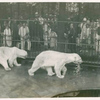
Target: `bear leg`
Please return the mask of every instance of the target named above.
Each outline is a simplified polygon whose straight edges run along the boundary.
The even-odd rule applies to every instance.
[[[34,76],[34,72],[32,72],[31,68],[30,70],[29,68],[28,73],[30,76]]]
[[[58,78],[64,78],[64,75],[61,75],[61,71],[58,67],[57,69],[58,66],[56,66],[54,67],[56,75]]]
[[[34,72],[38,70],[40,67],[36,66],[35,67],[33,62],[32,68],[28,70],[28,72],[30,76],[34,76]]]
[[[14,63],[14,65],[17,66],[21,66],[21,64],[18,64],[15,58]]]
[[[9,70],[10,70],[12,69],[8,67],[7,60],[6,61],[2,61],[1,64],[4,68],[4,69],[8,71]]]
[[[65,76],[67,69],[65,66],[62,68],[63,74]]]
[[[52,76],[56,73],[53,72],[51,67],[45,69],[47,70],[49,76]]]
[[[8,59],[9,66],[12,67],[13,67],[13,61],[10,59]]]

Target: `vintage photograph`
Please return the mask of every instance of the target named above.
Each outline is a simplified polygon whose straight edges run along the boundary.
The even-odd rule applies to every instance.
[[[100,97],[100,3],[94,2],[96,3],[88,2],[4,2],[0,2],[0,98],[53,98],[86,97]]]

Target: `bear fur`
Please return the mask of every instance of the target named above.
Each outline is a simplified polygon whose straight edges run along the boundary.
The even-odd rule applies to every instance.
[[[27,52],[25,50],[22,50],[16,47],[0,47],[0,63],[4,67],[5,70],[11,70],[11,68],[10,67],[13,67],[14,64],[15,66],[21,66],[22,65],[17,63],[17,57],[25,59],[27,57]],[[9,66],[8,66],[8,63],[9,63]],[[7,63],[7,62],[9,62]],[[9,66],[11,66],[9,67]]]
[[[82,63],[82,59],[81,58],[78,54],[74,53],[66,53],[60,52],[49,50],[45,51],[44,51],[39,54],[35,59],[32,65],[31,69],[28,70],[29,75],[32,76],[33,76],[35,71],[36,71],[40,68],[42,68],[46,70],[49,76],[51,76],[55,74],[56,72],[56,76],[59,78],[64,78],[65,74],[66,74],[67,68],[66,69],[65,64],[71,63],[72,62],[76,64],[77,65],[77,69],[79,72],[80,68],[80,64]],[[52,67],[54,67],[55,73],[52,71]],[[61,75],[61,70],[63,73],[63,75]]]

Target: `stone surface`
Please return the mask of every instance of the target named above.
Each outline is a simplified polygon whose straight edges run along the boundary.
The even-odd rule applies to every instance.
[[[59,94],[68,92],[73,91],[89,89],[100,89],[100,68],[94,67],[86,67],[82,66],[80,73],[76,74],[75,71],[75,66],[68,66],[68,70],[66,74],[64,79],[60,79],[55,76],[55,75],[51,77],[46,74],[48,73],[44,70],[40,69],[35,73],[34,77],[29,76],[28,73],[28,69],[31,68],[32,63],[26,63],[19,67],[13,67],[11,71],[5,71],[3,67],[1,65],[0,68],[0,98],[25,98],[48,97],[52,97]]]

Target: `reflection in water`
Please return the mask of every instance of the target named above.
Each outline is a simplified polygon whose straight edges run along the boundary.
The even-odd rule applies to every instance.
[[[56,96],[53,97],[100,97],[100,90],[84,90],[82,91],[76,91],[62,94],[60,94]]]

